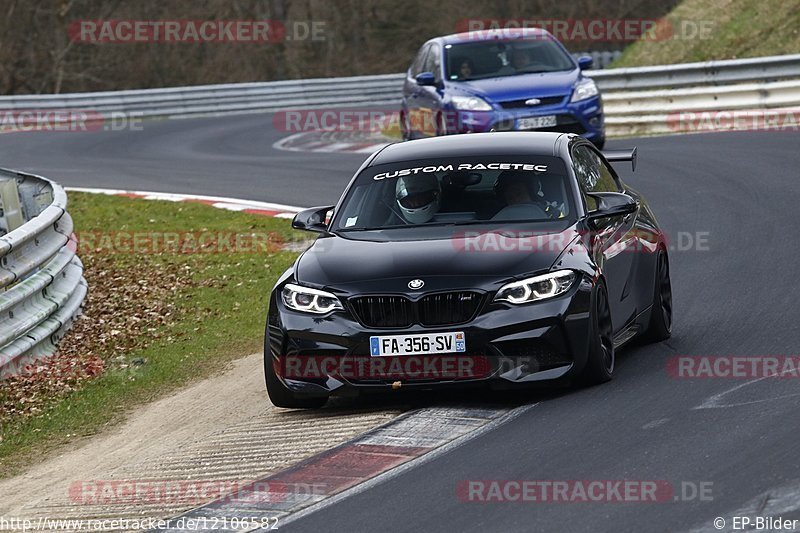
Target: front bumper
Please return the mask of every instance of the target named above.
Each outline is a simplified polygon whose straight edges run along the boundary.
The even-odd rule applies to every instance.
[[[265,349],[266,364],[272,364],[276,374],[289,389],[301,395],[328,395],[353,390],[389,390],[393,388],[436,388],[444,386],[487,386],[505,388],[568,377],[580,371],[585,365],[588,349],[592,284],[589,280],[581,280],[564,295],[547,301],[518,306],[502,303],[484,303],[476,317],[468,323],[439,327],[412,326],[407,328],[376,329],[365,327],[348,311],[331,313],[322,317],[298,313],[287,309],[275,291],[271,298]],[[450,332],[464,332],[467,352],[435,355],[380,357],[370,357],[370,336]]]
[[[446,130],[447,134],[476,133],[493,131],[513,131],[518,129],[518,120],[522,118],[556,115],[556,126],[537,129],[534,131],[547,131],[579,134],[594,142],[600,141],[605,138],[604,118],[602,101],[599,95],[579,102],[568,102],[554,105],[531,108],[501,109],[496,108],[491,111],[461,111],[450,108],[445,110]]]

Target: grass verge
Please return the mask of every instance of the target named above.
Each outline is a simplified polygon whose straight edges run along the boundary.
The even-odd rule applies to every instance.
[[[665,18],[678,35],[684,34],[685,38],[656,39],[637,42],[626,48],[622,55],[611,67],[627,67],[742,58],[798,53],[800,49],[800,10],[795,2],[786,2],[782,0],[684,0]],[[701,27],[708,30],[705,35],[701,33]]]
[[[261,349],[269,293],[277,277],[292,263],[297,254],[284,251],[280,243],[302,239],[303,235],[290,229],[289,221],[221,210],[198,204],[164,202],[72,193],[69,208],[81,243],[79,250],[90,290],[84,313],[60,344],[57,356],[38,363],[31,375],[0,382],[0,477],[7,477],[46,457],[49,452],[94,434],[120,421],[132,410],[189,383],[221,371],[229,361]]]

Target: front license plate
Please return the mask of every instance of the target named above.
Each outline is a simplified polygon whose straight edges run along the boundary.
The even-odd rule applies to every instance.
[[[556,119],[556,115],[545,115],[547,116],[527,117],[518,119],[517,126],[517,130],[523,130],[536,129],[556,126],[557,123]]]
[[[370,350],[373,357],[410,355],[421,354],[454,353],[461,353],[466,352],[464,332],[450,332],[448,333],[418,334],[410,335],[375,336],[370,337]]]

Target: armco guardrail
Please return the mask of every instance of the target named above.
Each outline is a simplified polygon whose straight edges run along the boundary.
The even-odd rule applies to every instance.
[[[732,127],[737,119],[746,125],[755,120],[766,125],[770,119],[769,112],[760,111],[749,122],[745,117],[759,110],[773,110],[774,128],[788,121],[796,127],[800,116],[800,79],[784,81],[754,83],[709,87],[697,87],[655,91],[608,92],[604,94],[607,134],[614,136],[649,134],[679,133],[705,121],[709,123],[698,129],[712,128],[714,122],[728,121]]]
[[[773,81],[783,79],[800,77],[800,54],[730,60],[725,60],[667,65],[613,69],[590,72],[602,90],[607,91],[649,89],[661,89],[708,85],[719,85],[759,81]]]
[[[0,379],[15,374],[35,360],[53,354],[58,342],[80,312],[88,288],[83,275],[83,266],[76,254],[76,243],[71,237],[73,229],[72,219],[66,210],[67,198],[63,188],[54,182],[41,177],[0,168],[0,182],[16,182],[20,209],[26,221],[20,226],[0,236]],[[8,195],[8,188],[4,188],[4,216],[11,205],[17,203],[17,195]]]
[[[384,75],[233,84],[55,95],[0,96],[0,112],[30,110],[80,110],[107,116],[116,113],[137,114],[144,117],[185,117],[199,115],[245,113],[297,108],[342,107],[368,105],[397,105],[404,74],[388,74]],[[800,77],[800,54],[792,55],[660,66],[588,71],[606,95],[619,91],[661,90],[702,86],[723,86],[736,83],[769,82]]]
[[[209,114],[247,113],[257,111],[271,111],[290,108],[341,107],[365,105],[397,104],[403,76],[399,74],[341,78],[328,78],[170,88],[56,95],[0,96],[0,110],[80,110],[109,116],[113,113],[137,114],[146,117],[181,117]]]

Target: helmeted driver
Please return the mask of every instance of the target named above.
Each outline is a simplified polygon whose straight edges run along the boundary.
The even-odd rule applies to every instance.
[[[412,176],[398,178],[396,186],[396,200],[404,218],[412,224],[423,224],[431,220],[435,214],[439,211],[441,198],[441,188],[438,180],[434,174],[420,174]]]

